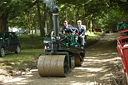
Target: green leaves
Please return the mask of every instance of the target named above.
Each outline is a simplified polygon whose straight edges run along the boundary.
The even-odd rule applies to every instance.
[[[96,28],[102,28],[100,27],[107,28],[113,28],[115,24],[124,20],[127,18],[128,18],[128,4],[127,0],[55,0],[55,2],[58,6],[59,10],[59,15],[60,27],[64,26],[63,25],[63,21],[66,20],[75,27],[76,25],[76,21],[79,19],[83,21],[83,25],[84,23],[87,27],[87,29],[90,28],[90,22],[93,22],[93,27]],[[33,5],[36,5],[36,0],[0,0],[0,17],[1,17],[6,14],[7,16],[8,14],[8,18],[7,18],[9,23],[7,24],[10,26],[17,26],[22,28],[29,29],[30,26],[32,28],[30,29],[38,28],[39,26],[38,22],[37,7]],[[43,1],[41,0],[39,1],[40,5],[41,16],[43,17],[44,11],[43,5]],[[47,25],[48,27],[51,22],[50,21],[50,12],[47,17],[48,20],[45,20],[46,23],[47,21]],[[31,8],[32,7],[34,8]]]

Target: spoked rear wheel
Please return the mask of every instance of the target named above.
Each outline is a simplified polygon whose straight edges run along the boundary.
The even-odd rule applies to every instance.
[[[84,60],[84,55],[80,54],[76,54],[74,55],[75,57],[75,66],[81,66]]]

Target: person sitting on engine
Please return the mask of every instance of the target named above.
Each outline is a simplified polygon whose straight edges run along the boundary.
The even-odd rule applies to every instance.
[[[84,48],[85,39],[84,41],[85,36],[86,26],[84,25],[82,25],[82,21],[80,20],[78,20],[77,23],[76,29],[77,28],[79,32],[78,31],[80,41],[81,47],[82,48]]]
[[[71,25],[67,23],[69,22],[65,21],[64,22],[64,26],[62,28],[62,32],[64,35],[66,31],[68,33],[73,31],[72,30],[74,27]]]
[[[124,30],[126,27],[126,21],[123,21],[122,25],[120,26],[119,30]]]

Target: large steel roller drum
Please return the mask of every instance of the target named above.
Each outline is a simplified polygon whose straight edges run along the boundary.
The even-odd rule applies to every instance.
[[[43,55],[39,57],[37,68],[38,66],[38,69],[39,75],[43,77],[48,76],[68,76],[69,70],[69,68],[67,58],[65,55]]]

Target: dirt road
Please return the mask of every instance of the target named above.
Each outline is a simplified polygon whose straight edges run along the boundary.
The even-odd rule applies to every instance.
[[[107,35],[100,39],[100,41],[95,44],[91,46],[86,49],[86,55],[83,63],[81,67],[76,67],[72,70],[71,71],[68,77],[40,77],[38,74],[37,69],[30,70],[32,71],[26,74],[28,75],[26,75],[15,78],[11,80],[7,80],[7,78],[4,82],[4,85],[123,85],[121,80],[123,72],[122,67],[121,59],[118,54],[116,48],[116,40],[118,36],[118,34],[112,33],[108,34],[105,34]]]

